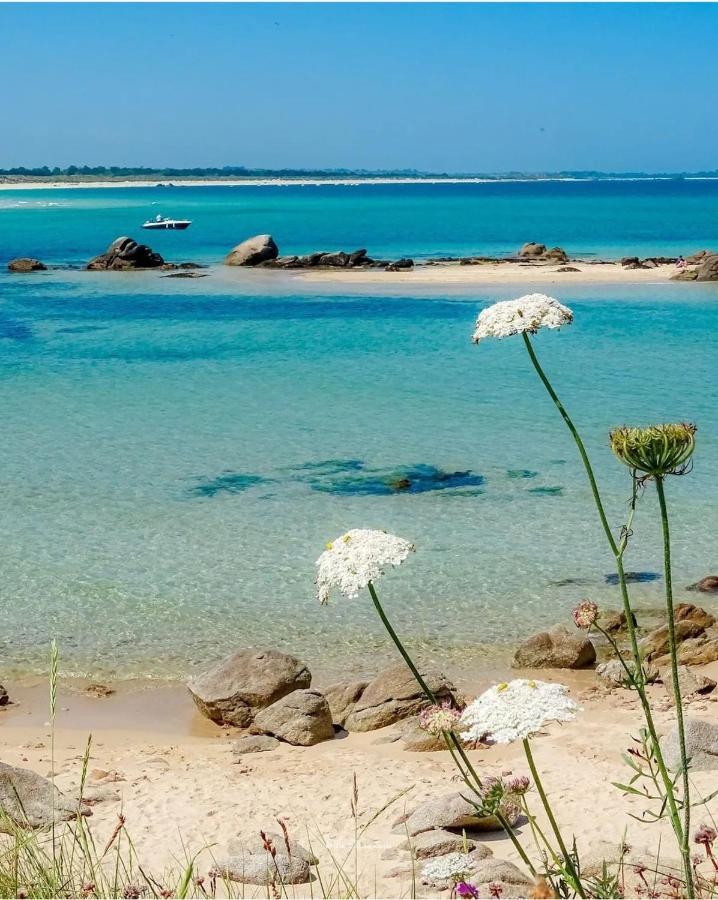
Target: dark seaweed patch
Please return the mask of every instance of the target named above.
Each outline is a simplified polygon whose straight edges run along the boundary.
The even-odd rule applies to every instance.
[[[586,585],[591,584],[590,579],[579,577],[568,577],[566,578],[550,582],[549,583],[550,585],[559,587],[575,585]]]
[[[510,479],[528,479],[536,477],[538,474],[538,472],[532,470],[524,469],[511,469],[507,471],[507,477]]]
[[[639,571],[637,572],[626,572],[625,577],[627,582],[640,583],[652,582],[661,579],[661,574],[653,571]],[[604,576],[606,584],[611,585],[618,585],[618,575],[615,573],[610,573]]]
[[[537,487],[529,489],[529,493],[550,496],[557,496],[563,494],[563,487],[559,486],[547,486],[543,487]]]
[[[313,462],[309,462],[294,466],[288,467],[288,471],[302,473],[306,473],[311,477],[319,477],[325,475],[337,475],[346,472],[359,471],[364,468],[364,461],[356,459],[331,459]]]
[[[231,472],[226,472],[215,477],[203,480],[190,491],[191,495],[210,498],[222,493],[237,494],[257,485],[265,483],[269,480],[259,475]]]
[[[332,478],[317,478],[310,481],[312,489],[322,492],[350,495],[389,495],[403,493],[411,494],[480,486],[485,482],[484,477],[469,470],[463,471],[445,472],[433,466],[421,464],[414,466],[401,467],[391,470],[374,470]]]

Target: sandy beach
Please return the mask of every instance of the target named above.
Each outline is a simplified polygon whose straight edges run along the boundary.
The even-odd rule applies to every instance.
[[[78,687],[60,692],[55,742],[56,784],[65,792],[77,791],[83,753],[89,732],[93,733],[87,790],[94,811],[90,822],[98,844],[111,835],[121,811],[142,863],[156,872],[183,865],[185,855],[199,852],[197,871],[204,874],[223,856],[226,843],[236,836],[278,830],[277,819],[285,821],[292,839],[310,847],[320,860],[319,871],[325,885],[337,877],[333,860],[343,860],[354,878],[355,822],[351,815],[352,779],[357,778],[359,829],[376,817],[359,842],[356,864],[362,896],[411,896],[407,854],[398,849],[405,837],[392,823],[423,800],[460,790],[448,752],[410,753],[391,740],[396,728],[338,736],[336,740],[305,748],[283,745],[273,752],[235,756],[231,749],[237,730],[215,726],[199,716],[182,685],[155,688],[128,686],[107,697],[90,697]],[[567,834],[575,834],[582,854],[599,853],[624,838],[631,847],[657,849],[661,839],[670,847],[668,822],[658,827],[638,822],[646,802],[624,796],[611,782],[627,780],[627,769],[621,758],[641,724],[636,696],[624,690],[599,689],[593,672],[573,673],[545,671],[541,677],[570,684],[582,711],[575,722],[553,726],[533,740],[536,759]],[[51,768],[46,689],[42,684],[12,692],[18,701],[0,713],[2,760],[47,775]],[[470,751],[471,760],[482,776],[527,770],[520,743]],[[521,863],[507,837],[498,831],[479,836],[497,859]],[[671,717],[663,686],[652,687],[660,730],[668,729]],[[689,715],[714,719],[718,696],[695,700],[689,707]],[[696,790],[707,793],[714,784],[713,772],[697,772],[693,777]],[[299,896],[316,895],[317,887],[310,884],[289,888]],[[698,815],[700,819],[718,813],[718,800]],[[264,888],[246,886],[247,896],[267,895]],[[717,662],[700,670],[718,676]],[[518,832],[530,844],[530,834],[525,824]],[[438,892],[419,887],[420,896],[436,896]]]
[[[605,262],[597,263],[572,260],[564,266],[500,261],[475,265],[462,265],[454,262],[425,265],[420,264],[409,270],[388,272],[381,269],[352,269],[342,270],[314,269],[288,273],[291,278],[319,284],[375,286],[388,283],[405,285],[455,286],[483,285],[490,286],[513,285],[529,285],[535,286],[565,284],[637,284],[644,285],[665,283],[680,271],[672,264],[643,269],[624,268],[619,262]],[[565,271],[566,267],[578,271]]]

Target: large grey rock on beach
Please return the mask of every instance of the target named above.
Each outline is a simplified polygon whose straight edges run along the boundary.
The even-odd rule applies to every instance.
[[[139,269],[156,268],[164,265],[164,258],[146,245],[138,243],[127,235],[116,239],[112,242],[104,253],[92,259],[87,265],[87,270],[111,270],[115,271]]]
[[[335,738],[330,708],[324,696],[317,690],[305,689],[292,692],[256,714],[254,721],[250,728],[251,733],[270,735],[293,745],[308,746]]]
[[[336,682],[326,688],[323,692],[331,711],[333,723],[343,727],[347,717],[352,710],[369,683],[363,680]]]
[[[84,804],[80,804],[78,799],[73,799],[62,794],[51,781],[32,771],[0,763],[0,807],[8,818],[21,827],[42,828],[51,826],[54,818],[55,823],[74,819],[78,813],[85,816],[92,815],[91,810]],[[0,819],[0,832],[10,833],[8,826]]]
[[[716,681],[708,676],[693,672],[687,665],[679,665],[678,670],[678,682],[682,698],[687,698],[693,695],[706,695],[712,692],[716,687]],[[674,701],[674,693],[672,669],[668,666],[662,671],[661,676],[665,689],[671,701]]]
[[[12,260],[8,264],[8,269],[10,272],[21,273],[29,273],[29,272],[46,270],[47,267],[39,260],[34,258],[17,258]]]
[[[558,625],[549,630],[537,633],[523,642],[516,651],[512,665],[518,668],[559,668],[578,669],[590,666],[596,661],[596,651],[591,641],[583,635],[571,633],[564,627]]]
[[[484,844],[480,844],[461,833],[452,832],[442,829],[437,829],[424,832],[409,838],[400,845],[398,849],[409,852],[416,859],[424,859],[443,855],[453,852],[470,852],[475,851],[476,859],[492,857],[493,853],[491,849]]]
[[[457,792],[440,797],[427,800],[414,809],[409,815],[400,817],[394,824],[393,830],[398,833],[403,833],[413,836],[436,829],[463,829],[483,831],[495,831],[502,830],[502,826],[494,816],[484,816],[478,813],[476,808],[461,793]],[[519,819],[520,811],[516,804],[506,805],[504,812],[511,825]]]
[[[403,664],[399,664],[384,671],[374,678],[366,687],[352,709],[345,717],[344,727],[349,731],[368,731],[387,726],[417,714],[428,702],[421,689],[408,668]],[[429,688],[439,701],[453,698],[455,691],[453,684],[440,672],[429,670],[421,673]]]
[[[310,866],[316,864],[317,860],[312,854],[300,845],[290,841],[288,850],[283,834],[265,833],[266,837],[275,851],[274,857],[266,848],[259,834],[229,842],[228,846],[229,854],[217,863],[213,870],[219,876],[239,883],[261,885],[269,885],[273,883],[296,884],[307,883],[310,879]]]
[[[257,712],[296,690],[307,688],[311,685],[311,675],[306,665],[296,658],[276,650],[241,650],[223,660],[211,669],[188,682],[188,688],[201,712],[215,723],[247,727],[252,723]]]
[[[690,760],[690,769],[695,771],[710,770],[718,769],[718,726],[708,721],[692,718],[685,720],[686,753]],[[680,754],[677,729],[675,726],[662,741],[662,745],[666,764],[671,770],[676,771],[680,765]]]
[[[272,236],[268,234],[264,234],[251,237],[237,245],[225,256],[225,264],[231,266],[240,266],[251,267],[267,261],[276,259],[279,253],[278,248]]]

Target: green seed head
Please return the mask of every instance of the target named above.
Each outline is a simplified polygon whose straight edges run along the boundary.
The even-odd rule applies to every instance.
[[[635,427],[621,427],[610,432],[610,445],[613,452],[621,462],[636,471],[645,473],[648,477],[661,477],[671,474],[682,474],[687,470],[695,445],[696,426],[688,423],[664,424],[641,428]]]

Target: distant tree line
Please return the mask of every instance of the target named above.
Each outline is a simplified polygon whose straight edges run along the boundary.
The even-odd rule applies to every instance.
[[[377,170],[336,168],[326,169],[292,168],[276,169],[239,166],[179,168],[175,167],[156,168],[152,167],[71,165],[66,167],[54,166],[0,168],[0,177],[38,178],[95,177],[105,178],[134,177],[158,179],[216,177],[220,178],[263,177],[291,178],[296,177],[365,177],[466,178],[477,177],[499,180],[510,178],[534,179],[555,178],[599,179],[606,178],[672,178],[677,179],[690,176],[718,178],[718,170],[695,172],[649,174],[641,172],[610,173],[595,171],[569,171],[540,173],[508,172],[498,174],[472,173],[423,172],[415,169],[383,169]]]

